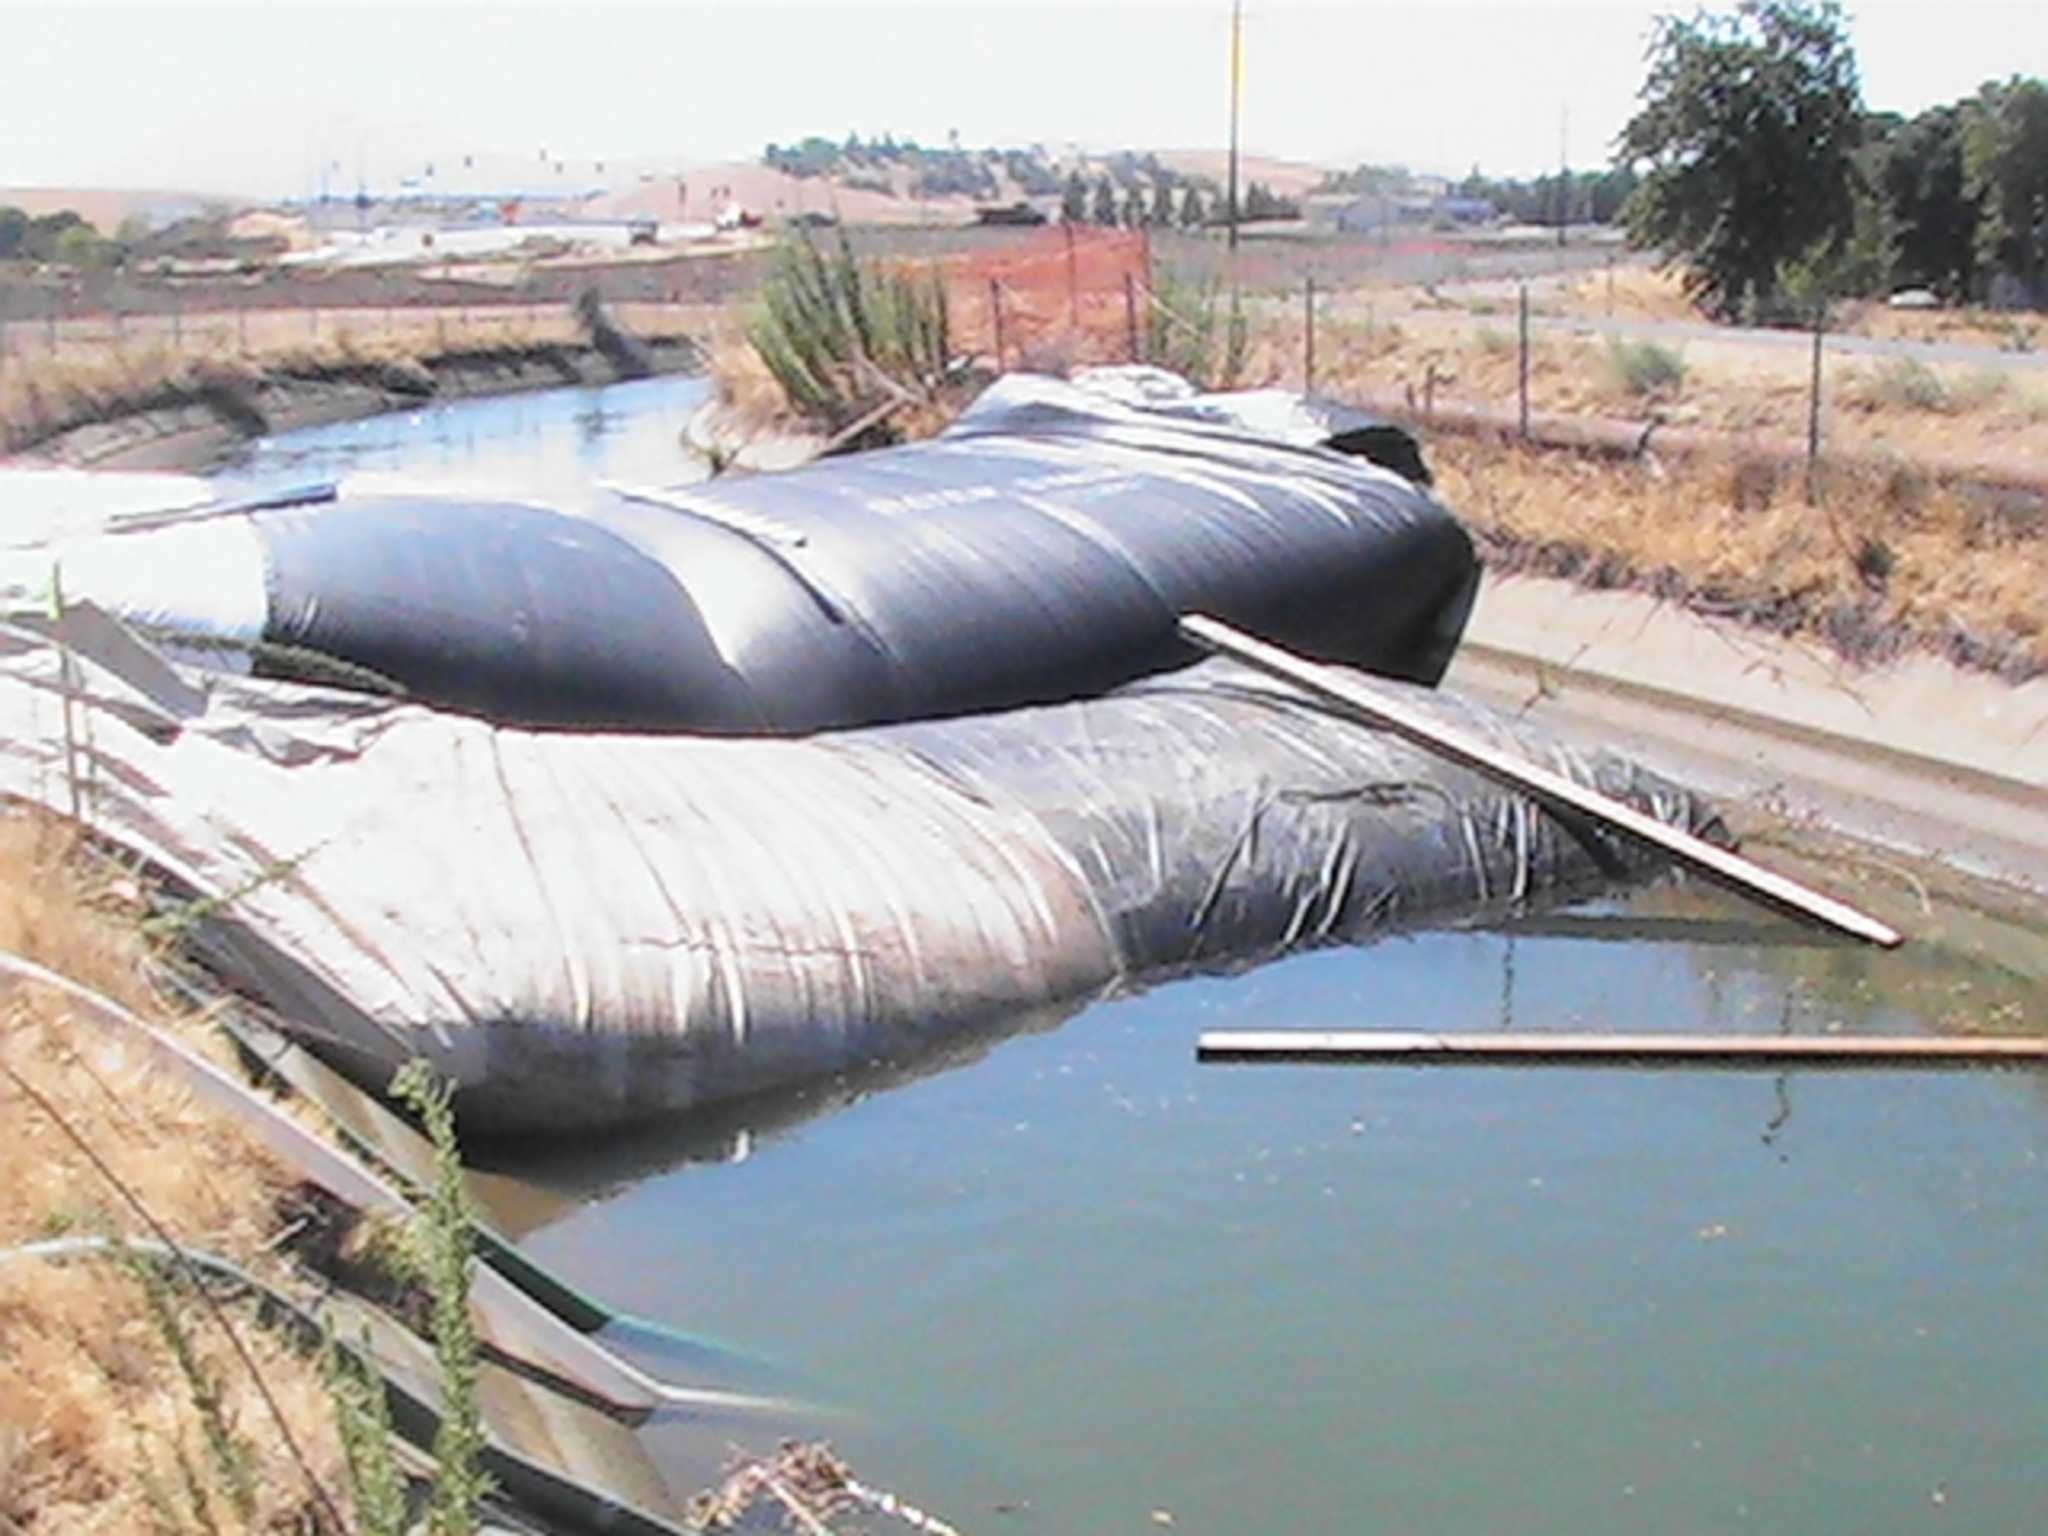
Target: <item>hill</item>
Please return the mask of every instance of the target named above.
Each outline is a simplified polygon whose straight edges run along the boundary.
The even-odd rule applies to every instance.
[[[141,217],[156,225],[201,215],[212,208],[243,205],[246,201],[191,192],[165,189],[111,188],[31,188],[0,188],[0,206],[13,206],[36,218],[68,210],[77,213],[104,235],[112,235],[127,218]]]

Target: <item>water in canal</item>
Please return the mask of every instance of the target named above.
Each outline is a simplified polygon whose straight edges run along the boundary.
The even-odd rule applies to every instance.
[[[920,1077],[825,1090],[727,1121],[519,1164],[553,1193],[525,1237],[535,1256],[615,1305],[778,1365],[808,1384],[858,1468],[972,1532],[1432,1534],[2028,1532],[2048,1517],[2048,1077],[2025,1071],[1824,1073],[1198,1066],[1193,1042],[1208,1027],[1794,1031],[2048,1030],[2048,945],[2036,920],[1974,910],[1988,893],[1963,889],[1903,916],[1920,941],[1889,957],[1823,942],[1715,893],[1663,890],[1502,931],[1428,933],[1165,986],[1032,1026]],[[660,483],[688,475],[673,440],[695,386],[656,382],[453,407],[277,440],[240,473],[289,479],[360,466],[567,487],[595,476]]]

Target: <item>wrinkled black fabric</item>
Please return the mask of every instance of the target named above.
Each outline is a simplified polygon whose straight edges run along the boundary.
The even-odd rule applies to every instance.
[[[522,725],[788,734],[1080,698],[1193,659],[1174,630],[1181,613],[1204,612],[1316,658],[1433,684],[1462,633],[1478,574],[1470,537],[1425,489],[1334,449],[1277,443],[1227,423],[1163,416],[1102,402],[1049,380],[1000,383],[938,440],[767,476],[727,479],[638,501],[621,496],[583,516],[507,504],[373,498],[254,514],[269,560],[271,670],[293,672],[295,650],[366,667],[420,700]]]

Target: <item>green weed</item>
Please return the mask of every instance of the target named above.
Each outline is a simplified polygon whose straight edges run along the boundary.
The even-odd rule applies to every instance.
[[[423,1060],[415,1059],[399,1071],[391,1086],[392,1095],[418,1116],[435,1153],[435,1179],[408,1233],[408,1249],[417,1280],[426,1287],[442,1405],[433,1451],[438,1472],[426,1513],[427,1536],[473,1536],[479,1526],[481,1504],[493,1485],[480,1464],[486,1444],[479,1399],[479,1344],[470,1303],[475,1225],[455,1136],[451,1087],[435,1076]]]
[[[1622,336],[1612,336],[1607,342],[1607,360],[1615,379],[1628,393],[1638,396],[1649,396],[1672,392],[1684,386],[1686,370],[1682,354],[1654,340],[1635,340]]]
[[[936,271],[916,274],[860,260],[842,231],[830,249],[806,236],[784,242],[762,287],[762,310],[748,336],[794,411],[838,434],[908,406],[931,403],[951,373],[949,321],[945,289]]]
[[[1194,283],[1160,275],[1148,293],[1144,342],[1144,360],[1209,389],[1230,389],[1242,381],[1249,355],[1250,333],[1248,316],[1237,293],[1225,294],[1220,282]]]

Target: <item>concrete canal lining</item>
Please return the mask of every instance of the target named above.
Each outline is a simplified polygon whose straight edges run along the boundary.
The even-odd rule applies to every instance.
[[[1488,576],[1445,687],[1529,714],[1569,737],[1601,739],[1723,800],[1745,802],[1787,820],[1822,824],[1860,841],[1939,859],[1960,871],[2048,896],[2048,677],[2016,685],[1925,655],[1910,655],[1878,668],[1856,667],[1821,646],[1710,618],[1643,594],[1590,590],[1552,578]]]

